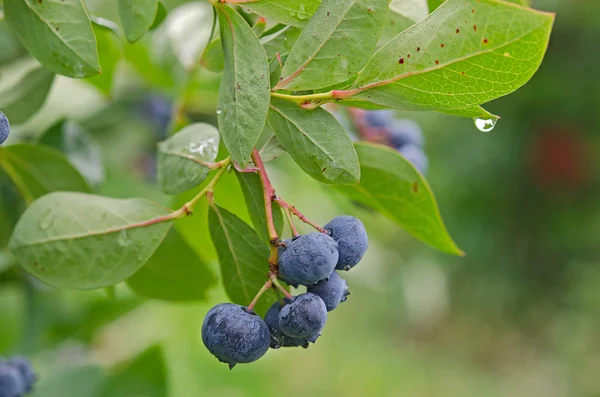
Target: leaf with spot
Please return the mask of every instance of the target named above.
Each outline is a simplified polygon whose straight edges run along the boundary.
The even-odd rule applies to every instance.
[[[375,49],[385,21],[388,7],[388,0],[324,0],[298,38],[290,52],[281,74],[283,78],[275,88],[296,91],[322,88],[346,81],[363,67]]]
[[[158,7],[158,0],[118,0],[118,11],[126,38],[130,43],[134,43],[143,37],[153,24],[156,18]]]
[[[246,21],[234,10],[225,5],[215,5],[219,17],[220,33],[225,61],[225,67],[219,90],[219,97],[218,104],[220,111],[218,115],[219,129],[224,143],[234,160],[244,168],[249,161],[252,150],[259,138],[265,124],[270,98],[269,64],[264,50],[258,39]]]
[[[142,199],[116,199],[80,193],[64,192],[58,192],[45,195],[34,202],[19,219],[8,245],[10,251],[26,270],[42,281],[54,287],[84,289],[91,289],[109,286],[123,281],[135,273],[150,257],[162,242],[172,224],[171,211],[157,204]]]
[[[81,0],[44,1],[34,0],[4,0],[4,10],[7,22],[29,53],[50,71],[70,77],[80,78],[92,76],[101,72],[96,45],[96,40],[88,14]]]
[[[263,190],[260,178],[257,173],[243,173],[235,172],[243,193],[245,202],[255,230],[262,240],[269,244],[270,241],[267,226],[265,210],[265,204]],[[284,221],[281,208],[277,205],[273,205],[272,211],[274,224],[278,235],[281,235],[284,225]]]
[[[2,78],[0,81],[0,109],[9,119],[12,124],[20,124],[25,122],[40,110],[44,104],[54,81],[55,74],[41,66],[31,58],[17,62],[2,71]]]
[[[554,18],[553,14],[541,12],[504,2],[492,0],[448,0],[426,19],[399,34],[373,55],[353,85],[354,98],[380,105],[399,109],[416,110],[435,110],[453,114],[486,117],[484,113],[478,114],[478,105],[512,92],[527,82],[539,67],[546,50]]]
[[[219,145],[219,132],[214,126],[204,123],[194,123],[184,128],[166,140],[158,144],[158,180],[162,191],[168,194],[177,194],[197,186],[205,180],[210,170],[207,165],[215,161]]]
[[[332,184],[351,184],[358,183],[360,179],[360,169],[356,152],[347,133],[333,115],[323,109],[305,110],[293,103],[277,99],[273,99],[268,117],[268,125],[274,131],[278,141],[300,167],[308,174],[320,182]]]
[[[242,7],[249,9],[257,14],[284,24],[292,26],[303,27],[311,18],[321,3],[321,0],[259,0],[256,1],[244,3]]]
[[[187,243],[176,230],[172,228],[160,246],[143,266],[131,277],[127,281],[128,286],[139,295],[144,297],[172,301],[194,301],[206,299],[208,289],[216,283],[216,278],[210,269],[199,256]]]
[[[228,296],[235,303],[246,306],[248,305],[267,280],[269,249],[267,245],[256,233],[252,228],[236,216],[225,209],[214,204],[209,210],[209,228],[212,240],[219,258],[222,280]],[[264,315],[275,299],[275,294],[264,294],[254,309],[260,315]]]
[[[4,147],[0,147],[0,171],[4,171],[8,175],[23,197],[28,203],[48,193],[56,191],[67,191],[90,192],[90,188],[84,179],[62,153],[55,149],[42,146],[33,146],[25,144],[18,144]]]
[[[430,187],[421,173],[415,169],[413,165],[396,151],[385,146],[366,143],[355,143],[361,166],[361,183],[353,186],[338,187],[343,193],[352,199],[374,209],[401,226],[415,237],[435,248],[448,253],[462,255],[462,251],[458,248],[448,233],[442,219],[436,202]]]

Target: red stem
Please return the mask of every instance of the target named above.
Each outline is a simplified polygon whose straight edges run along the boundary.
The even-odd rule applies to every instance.
[[[320,232],[327,233],[326,230],[314,222],[310,220],[293,206],[291,206],[279,197],[275,196],[273,200],[281,207],[285,210],[292,212],[295,215],[303,222],[311,226]]]
[[[278,245],[279,239],[274,222],[272,211],[272,201],[275,197],[275,191],[270,181],[263,163],[258,151],[255,147],[251,156],[256,167],[257,167],[263,190],[265,206],[265,212],[270,242],[274,246]]]

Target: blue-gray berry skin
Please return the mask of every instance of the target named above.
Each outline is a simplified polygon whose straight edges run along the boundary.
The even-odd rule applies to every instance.
[[[297,237],[282,250],[279,259],[279,271],[282,278],[291,284],[299,284],[309,286],[313,285],[327,278],[334,269],[338,261],[338,244],[329,235],[322,233],[316,232]]]
[[[411,120],[405,119],[394,120],[394,121],[389,128],[389,140],[391,145],[398,150],[402,148],[403,146],[411,144],[422,147],[424,143],[424,138],[421,129],[418,124]]]
[[[31,364],[26,358],[17,356],[10,359],[7,363],[11,366],[17,369],[20,373],[23,380],[25,384],[25,388],[27,392],[31,391],[36,380],[36,377]]]
[[[325,225],[324,227],[330,234],[333,239],[338,243],[339,257],[336,267],[339,270],[349,270],[360,262],[368,247],[368,237],[364,226],[362,222],[356,218],[351,216],[338,216]]]
[[[268,327],[271,335],[271,348],[276,349],[283,347],[296,347],[300,346],[307,348],[309,343],[303,339],[290,337],[283,333],[280,328],[279,323],[279,315],[282,304],[279,302],[275,302],[269,309],[266,314],[264,320]]]
[[[304,339],[314,343],[319,336],[327,320],[327,309],[324,302],[318,295],[308,292],[307,293],[296,296],[287,304],[282,307],[279,314],[279,327],[285,334],[291,337]]]
[[[336,308],[338,304],[345,301],[350,293],[346,282],[335,270],[327,280],[319,282],[318,284],[312,287],[308,287],[308,291],[317,295],[324,301],[328,312]]]
[[[0,111],[0,144],[4,143],[7,139],[10,131],[10,125],[8,119],[5,114]]]
[[[25,393],[26,389],[25,382],[21,375],[18,369],[12,366],[7,363],[2,363],[0,366],[0,397],[21,397]]]
[[[429,164],[428,159],[426,155],[423,151],[421,147],[413,144],[408,144],[399,149],[400,154],[406,159],[413,164],[413,166],[419,170],[422,174],[426,174]]]
[[[370,111],[365,114],[365,119],[371,127],[386,127],[392,123],[395,119],[394,112],[390,110],[377,110],[373,111]]]
[[[206,315],[202,328],[202,340],[209,351],[222,362],[227,363],[231,369],[238,363],[247,363],[255,361],[264,355],[270,346],[270,334],[267,325],[257,314],[245,307],[229,303],[223,303],[215,306]]]

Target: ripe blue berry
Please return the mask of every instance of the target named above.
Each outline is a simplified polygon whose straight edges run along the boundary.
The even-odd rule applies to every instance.
[[[327,310],[324,302],[318,295],[311,293],[305,293],[295,297],[287,304],[282,307],[279,314],[279,327],[286,335],[296,338],[301,338],[314,343],[319,336],[327,320]]]
[[[338,244],[339,255],[339,259],[336,266],[337,270],[349,270],[357,264],[362,258],[368,247],[368,237],[363,224],[360,220],[351,216],[338,216],[323,227],[329,232],[331,236]]]
[[[12,366],[7,363],[2,363],[0,366],[0,397],[21,397],[25,393],[26,389],[25,383],[18,369]]]
[[[390,125],[395,119],[394,112],[390,110],[378,110],[374,111],[370,111],[365,113],[365,119],[371,127],[386,127]]]
[[[267,325],[257,314],[245,307],[229,303],[223,303],[215,306],[206,315],[202,328],[202,340],[209,351],[220,361],[228,364],[231,369],[238,363],[247,363],[255,361],[264,355],[270,346],[270,334]]]
[[[20,373],[23,380],[25,384],[25,388],[27,392],[31,391],[36,380],[36,377],[30,362],[26,358],[17,356],[10,359],[7,363],[11,366],[17,369]]]
[[[428,158],[420,147],[413,144],[408,144],[399,149],[399,153],[407,160],[413,164],[421,173],[425,174],[428,168]]]
[[[409,144],[413,144],[422,147],[424,142],[422,131],[418,124],[411,120],[405,119],[399,119],[401,120],[396,120],[389,126],[389,139],[391,146],[398,150],[404,146]]]
[[[281,277],[289,283],[305,285],[309,286],[327,278],[335,268],[339,256],[338,249],[338,244],[329,236],[323,233],[316,232],[300,236],[296,238],[283,249],[279,258],[279,270]]]
[[[307,348],[309,343],[303,339],[295,338],[288,336],[282,332],[279,323],[279,314],[282,306],[279,302],[275,302],[269,309],[266,314],[264,320],[268,327],[271,335],[271,348],[276,349],[283,347],[295,347],[300,346]]]
[[[345,301],[350,293],[346,282],[335,270],[330,276],[328,280],[319,282],[317,285],[308,288],[308,291],[317,295],[324,301],[328,312],[336,308],[338,304]]]
[[[7,139],[10,131],[10,125],[8,119],[5,114],[0,111],[0,144],[4,143]]]

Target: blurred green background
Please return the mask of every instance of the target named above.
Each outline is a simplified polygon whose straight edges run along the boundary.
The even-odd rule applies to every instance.
[[[398,113],[398,117],[414,118],[423,128],[431,165],[428,176],[451,234],[467,255],[463,259],[441,254],[418,242],[383,217],[359,207],[304,174],[285,156],[268,164],[277,192],[321,225],[338,214],[353,214],[363,220],[370,235],[370,248],[362,264],[346,275],[353,295],[332,314],[321,338],[309,348],[273,350],[255,364],[238,366],[232,371],[212,357],[199,340],[204,313],[214,304],[226,300],[221,288],[213,288],[206,303],[171,303],[137,298],[124,284],[111,293],[57,290],[44,286],[13,265],[7,253],[0,250],[0,355],[23,353],[31,357],[40,377],[36,397],[94,397],[100,392],[115,397],[262,396],[457,396],[600,397],[600,243],[600,163],[600,78],[600,58],[595,52],[600,42],[600,2],[592,0],[536,0],[533,7],[558,13],[546,60],[531,82],[514,94],[487,105],[488,110],[503,117],[492,132],[480,133],[469,120],[429,113]],[[42,110],[25,124],[15,126],[9,142],[34,140],[63,117],[75,120],[91,133],[102,150],[105,178],[97,192],[114,197],[142,196],[174,207],[173,199],[160,193],[154,183],[154,144],[163,137],[165,117],[156,117],[167,106],[185,106],[191,119],[215,123],[218,75],[199,69],[187,75],[183,68],[192,52],[205,42],[210,24],[192,8],[180,10],[178,23],[167,21],[143,42],[123,48],[124,60],[118,63],[110,99],[86,82],[58,77]],[[184,219],[176,227],[218,275],[216,257],[206,228],[205,205],[191,218]],[[11,183],[0,173],[0,246],[4,247],[23,206]],[[216,202],[249,221],[234,175],[227,175],[216,189]],[[4,64],[23,54],[1,23],[0,62]],[[117,21],[111,2],[88,1],[92,14]],[[170,9],[183,1],[166,1]]]

